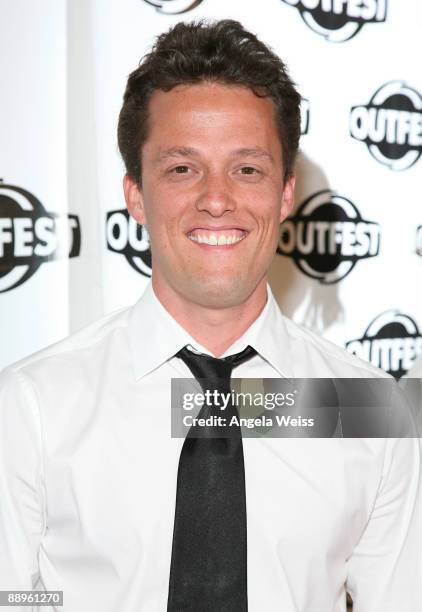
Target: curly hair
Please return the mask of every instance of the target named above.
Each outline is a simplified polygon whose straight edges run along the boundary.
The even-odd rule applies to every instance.
[[[285,181],[292,173],[300,136],[300,96],[293,83],[282,60],[252,33],[244,29],[239,22],[230,19],[213,22],[201,21],[188,23],[180,22],[165,33],[158,36],[151,52],[142,59],[138,67],[129,75],[118,122],[118,144],[128,175],[141,184],[141,149],[149,134],[148,108],[151,97],[155,90],[169,91],[178,85],[197,84],[203,82],[213,82],[247,87],[260,97],[268,97],[272,99],[276,107],[277,127],[282,150]]]

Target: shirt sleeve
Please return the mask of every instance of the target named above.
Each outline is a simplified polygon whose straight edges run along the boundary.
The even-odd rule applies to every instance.
[[[422,513],[420,471],[420,441],[416,438],[391,438],[386,441],[382,476],[370,518],[360,539],[347,563],[348,568],[347,587],[354,601],[353,612],[416,612],[422,609]]]
[[[35,588],[39,578],[38,552],[45,525],[44,483],[41,427],[37,402],[29,380],[20,372],[9,368],[0,373],[0,590],[30,590]]]

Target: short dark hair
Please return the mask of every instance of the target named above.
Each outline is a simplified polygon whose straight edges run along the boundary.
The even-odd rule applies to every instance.
[[[271,98],[275,102],[278,129],[282,150],[285,180],[291,175],[300,137],[300,96],[288,74],[286,67],[281,59],[252,33],[244,29],[239,22],[231,20],[208,22],[203,20],[196,22],[178,23],[167,32],[158,36],[152,51],[143,58],[138,67],[129,76],[118,121],[118,145],[129,176],[141,183],[141,149],[148,136],[148,107],[151,96],[157,90],[169,91],[179,85],[197,84],[206,81],[248,87],[258,96]]]

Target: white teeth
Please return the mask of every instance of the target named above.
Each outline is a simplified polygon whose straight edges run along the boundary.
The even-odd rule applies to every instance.
[[[208,236],[197,234],[199,235],[189,235],[188,237],[192,240],[200,243],[212,245],[228,245],[236,243],[243,239],[246,235],[246,233],[241,236],[237,236],[233,235],[231,236],[227,236],[223,234],[218,236],[216,234],[212,234]]]

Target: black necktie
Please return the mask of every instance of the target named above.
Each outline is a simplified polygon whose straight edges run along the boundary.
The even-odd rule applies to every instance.
[[[201,428],[201,434],[193,425],[185,438],[180,457],[177,481],[176,503],[167,612],[247,612],[247,549],[245,477],[241,428],[236,426],[225,429],[223,437],[215,437],[215,427],[212,437],[207,437],[207,431]],[[204,393],[208,390],[230,393],[230,381],[232,369],[253,357],[257,352],[249,346],[242,352],[220,359],[190,351],[185,347],[175,355],[183,360],[200,383]],[[198,418],[224,415],[227,424],[238,411],[231,401],[222,413],[219,406],[202,405]]]

